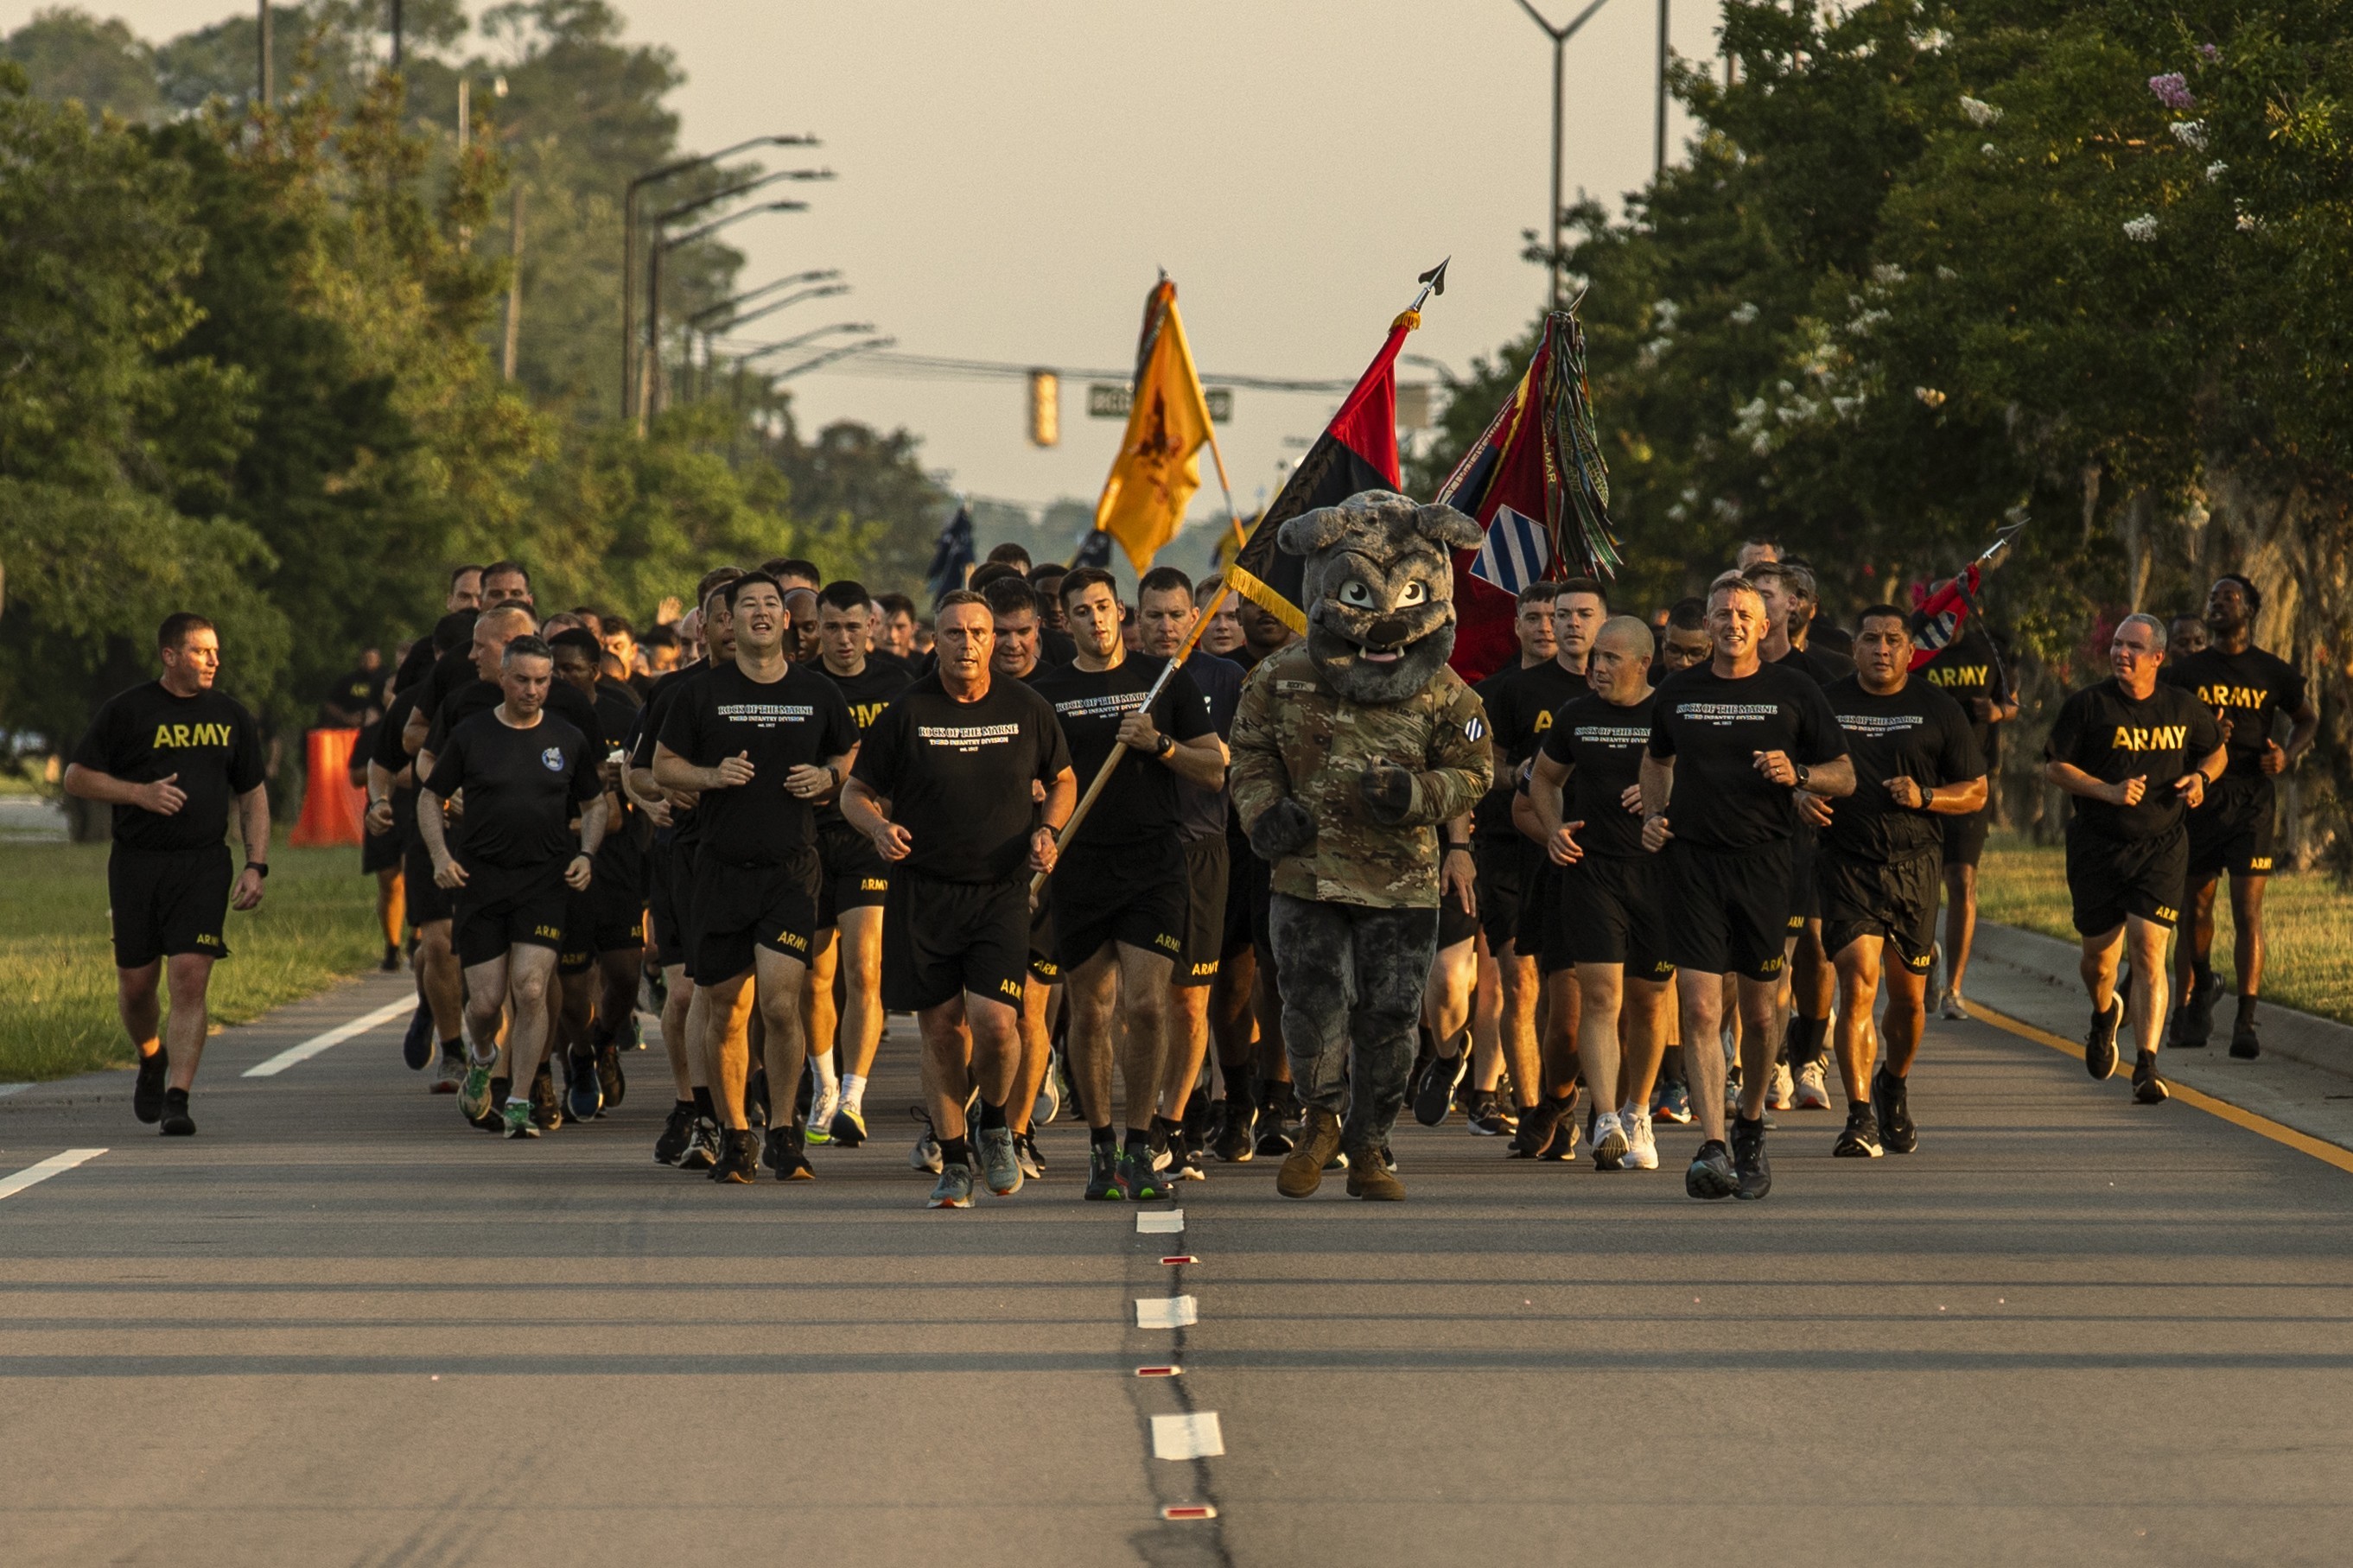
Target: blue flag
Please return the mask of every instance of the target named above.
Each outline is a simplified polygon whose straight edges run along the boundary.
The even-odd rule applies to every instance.
[[[1083,537],[1071,563],[1071,570],[1089,568],[1108,570],[1110,566],[1113,534],[1101,531],[1090,531]]]
[[[937,539],[934,553],[925,574],[927,587],[934,602],[950,591],[963,586],[967,574],[976,562],[973,522],[967,507],[961,503]]]

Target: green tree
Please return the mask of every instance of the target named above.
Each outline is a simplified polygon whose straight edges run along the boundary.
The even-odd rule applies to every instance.
[[[76,100],[94,114],[104,110],[134,121],[158,118],[164,104],[153,50],[118,18],[101,22],[84,11],[71,6],[54,6],[37,12],[28,22],[0,42],[0,57],[23,66],[32,95],[51,101]]]

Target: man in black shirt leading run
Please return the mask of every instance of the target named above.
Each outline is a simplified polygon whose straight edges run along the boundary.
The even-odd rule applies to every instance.
[[[1077,795],[1067,748],[1050,704],[1020,681],[993,678],[993,615],[979,595],[960,588],[943,595],[935,611],[936,668],[907,689],[866,732],[841,802],[845,820],[870,837],[892,868],[883,928],[883,1002],[892,1009],[915,1013],[923,1038],[924,1090],[943,1163],[929,1206],[963,1209],[973,1205],[973,1152],[965,1120],[965,1102],[978,1088],[983,1177],[998,1196],[1018,1191],[1023,1180],[1006,1112],[1021,1057],[1018,1019],[1029,961],[1029,878],[1056,863],[1055,834],[1073,808]]]
[[[217,632],[203,616],[182,611],[165,618],[158,633],[161,678],[121,693],[100,708],[62,780],[68,794],[114,806],[108,878],[120,1016],[140,1058],[132,1103],[137,1119],[175,1137],[194,1134],[189,1096],[207,1033],[207,993],[212,965],[229,952],[223,937],[227,910],[249,910],[259,905],[268,871],[269,818],[259,726],[245,707],[214,688],[221,659]],[[233,873],[225,837],[233,802],[246,853],[243,871]],[[158,979],[171,998],[168,1029],[159,1037]]]
[[[1715,650],[1709,663],[1673,675],[1658,689],[1651,740],[1641,771],[1645,847],[1666,853],[1668,959],[1676,965],[1685,1063],[1704,1141],[1686,1176],[1686,1193],[1702,1199],[1766,1197],[1772,1181],[1764,1149],[1765,1100],[1778,1042],[1771,1034],[1783,968],[1798,790],[1836,799],[1854,790],[1853,764],[1821,689],[1809,675],[1759,658],[1767,622],[1762,599],[1752,584],[1733,579],[1712,589],[1707,616]],[[1717,1045],[1725,972],[1737,974],[1742,1080],[1739,1113],[1725,1146],[1725,1063]]]
[[[2320,719],[2302,676],[2292,665],[2253,645],[2253,623],[2263,604],[2260,591],[2244,577],[2228,574],[2211,584],[2206,608],[2207,647],[2191,652],[2176,642],[2159,679],[2189,690],[2211,710],[2223,726],[2229,759],[2225,771],[2189,816],[2189,940],[2177,943],[2175,977],[2179,1007],[2169,1045],[2203,1047],[2210,1033],[2217,986],[2211,962],[2217,881],[2228,871],[2234,926],[2236,1014],[2230,1047],[2232,1057],[2252,1060],[2261,1054],[2255,1013],[2264,962],[2263,896],[2272,868],[2276,808],[2274,780],[2291,768],[2314,742]],[[2282,715],[2290,721],[2284,745],[2274,735]]]
[[[417,826],[439,884],[455,894],[454,944],[467,980],[466,1022],[472,1048],[459,1108],[478,1122],[491,1109],[502,1014],[509,1023],[501,1122],[508,1139],[538,1137],[530,1095],[551,1030],[550,996],[570,893],[586,890],[606,825],[606,805],[594,742],[575,727],[544,710],[554,675],[549,645],[533,635],[509,640],[501,654],[501,702],[459,722],[444,739],[418,802]],[[448,842],[443,805],[463,795],[462,840],[454,854]],[[576,843],[567,826],[577,807],[580,826]]]
[[[2076,798],[2066,829],[2066,875],[2082,945],[2081,973],[2094,1008],[2084,1060],[2094,1079],[2106,1080],[2118,1064],[2117,1032],[2128,1008],[2115,994],[2116,965],[2128,941],[2132,968],[2129,1010],[2138,1053],[2133,1077],[2137,1101],[2156,1105],[2169,1097],[2157,1065],[2166,1008],[2166,943],[2177,921],[2188,874],[2189,848],[2185,818],[2227,763],[2221,731],[2211,710],[2190,692],[2158,681],[2167,639],[2163,625],[2150,615],[2134,614],[2118,624],[2111,644],[2112,677],[2068,698],[2046,742],[2044,777]]]
[[[1979,812],[1987,794],[1986,768],[1965,710],[1936,686],[1909,674],[1914,647],[1907,613],[1885,603],[1864,608],[1858,619],[1855,673],[1832,682],[1825,691],[1850,747],[1856,780],[1853,794],[1835,805],[1808,793],[1799,802],[1820,833],[1816,867],[1824,943],[1841,983],[1836,1051],[1848,1106],[1847,1123],[1832,1147],[1834,1156],[1875,1158],[1888,1150],[1905,1154],[1917,1148],[1905,1083],[1925,1026],[1927,974],[1932,963],[1944,821]],[[1873,1075],[1873,1018],[1883,971],[1888,999],[1880,1028],[1886,1062]],[[1892,946],[1897,963],[1883,968],[1884,952]]]

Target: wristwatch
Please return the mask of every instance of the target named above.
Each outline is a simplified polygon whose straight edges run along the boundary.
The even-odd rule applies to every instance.
[[[245,862],[245,868],[255,872],[266,881],[269,869],[269,865],[265,862],[254,861],[249,859]]]
[[[1172,735],[1166,732],[1159,732],[1156,737],[1156,742],[1155,753],[1155,759],[1164,759],[1174,752],[1177,743]]]
[[[1794,788],[1804,789],[1807,785],[1810,776],[1810,769],[1803,763],[1793,763],[1794,774]]]

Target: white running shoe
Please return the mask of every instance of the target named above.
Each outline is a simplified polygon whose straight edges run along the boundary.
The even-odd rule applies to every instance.
[[[1826,1066],[1822,1059],[1817,1058],[1796,1075],[1795,1105],[1798,1110],[1828,1110],[1831,1103],[1826,1086]]]
[[[1973,1016],[1963,996],[1957,991],[1947,991],[1938,1011],[1943,1019],[1965,1022]]]
[[[914,1172],[939,1174],[943,1170],[942,1151],[928,1114],[918,1107],[913,1108],[915,1119],[922,1124],[923,1130],[910,1152],[909,1163]]]
[[[821,1144],[830,1142],[830,1130],[840,1104],[840,1092],[838,1086],[829,1087],[820,1083],[815,1089],[806,1123],[807,1142]]]
[[[1033,1105],[1032,1122],[1035,1127],[1051,1123],[1058,1115],[1061,1101],[1060,1091],[1057,1082],[1058,1075],[1050,1065],[1050,1069],[1044,1076]]]
[[[1627,1139],[1627,1152],[1621,1163],[1622,1168],[1635,1170],[1657,1170],[1659,1163],[1651,1116],[1645,1111],[1635,1110],[1621,1113],[1620,1121]]]
[[[1589,1134],[1595,1169],[1602,1171],[1617,1170],[1622,1167],[1630,1143],[1617,1112],[1603,1110],[1597,1114]]]
[[[1794,1091],[1793,1076],[1788,1063],[1775,1063],[1767,1098],[1767,1109],[1776,1110],[1790,1109]]]

